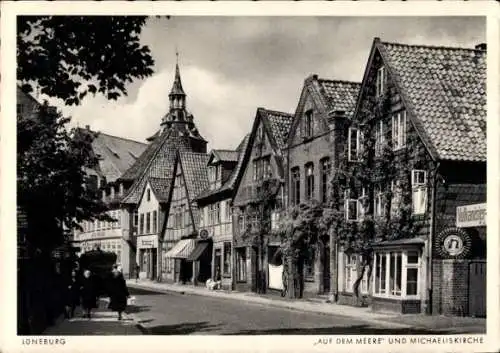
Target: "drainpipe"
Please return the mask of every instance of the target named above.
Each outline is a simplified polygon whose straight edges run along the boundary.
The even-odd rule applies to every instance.
[[[430,211],[431,215],[430,222],[430,229],[428,242],[427,255],[427,295],[428,297],[427,310],[426,310],[429,315],[433,314],[432,300],[433,290],[433,254],[432,252],[435,233],[435,224],[436,202],[436,191],[438,171],[440,166],[440,162],[437,162],[436,166],[434,170],[431,189],[431,207]]]

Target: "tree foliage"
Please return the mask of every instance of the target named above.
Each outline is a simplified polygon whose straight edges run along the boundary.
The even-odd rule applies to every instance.
[[[142,28],[146,21],[146,17],[130,16],[19,16],[17,20],[17,78],[23,90],[28,93],[39,87],[41,93],[64,100],[66,105],[78,105],[87,94],[101,93],[108,99],[114,99],[127,94],[126,84],[131,82],[135,78],[144,78],[152,75],[154,62],[149,47],[140,44],[140,36]]]
[[[49,250],[63,243],[68,235],[64,230],[68,231],[79,227],[78,223],[84,219],[92,220],[96,218],[112,221],[106,214],[98,215],[106,209],[99,196],[97,188],[88,187],[89,183],[88,177],[83,168],[90,168],[95,166],[98,161],[91,148],[91,143],[94,136],[89,132],[67,131],[66,125],[70,119],[63,117],[45,102],[39,108],[38,112],[18,114],[17,121],[17,189],[18,205],[26,212],[28,224],[27,237],[28,243],[35,248]]]

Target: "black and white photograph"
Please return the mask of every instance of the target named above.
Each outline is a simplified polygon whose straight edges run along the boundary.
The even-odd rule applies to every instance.
[[[476,345],[486,333],[487,315],[498,315],[487,308],[487,174],[488,77],[487,61],[490,50],[486,16],[256,16],[105,14],[43,14],[16,15],[15,52],[16,66],[11,68],[16,87],[15,191],[17,255],[16,296],[9,301],[16,310],[16,332],[26,346],[45,337],[182,335],[247,336],[292,335],[322,337],[311,342],[311,349],[339,337],[348,342],[368,334],[375,344],[379,337],[415,337],[414,346],[438,343]]]

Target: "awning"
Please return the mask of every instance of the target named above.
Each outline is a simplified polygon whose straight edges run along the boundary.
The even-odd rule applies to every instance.
[[[373,248],[376,249],[378,248],[393,247],[418,246],[423,246],[425,243],[425,239],[422,237],[416,237],[412,238],[408,238],[393,240],[389,240],[383,241],[376,243],[373,244]]]
[[[181,239],[180,241],[175,244],[173,248],[168,251],[165,256],[165,257],[169,258],[186,259],[192,252],[195,247],[195,239]]]
[[[209,244],[208,242],[199,242],[196,246],[192,253],[185,259],[188,261],[197,261],[203,253],[207,248]]]

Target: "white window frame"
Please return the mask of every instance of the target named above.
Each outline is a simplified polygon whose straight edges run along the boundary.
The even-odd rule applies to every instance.
[[[396,113],[392,115],[392,136],[393,150],[399,150],[405,148],[406,146],[407,117],[406,110],[401,111]]]
[[[383,217],[385,212],[384,201],[384,193],[379,185],[375,187],[374,198],[374,217],[378,218]]]
[[[357,214],[358,212],[357,218],[359,221],[363,220],[368,211],[368,209],[365,209],[365,205],[364,207],[365,202],[364,200],[368,198],[368,196],[366,192],[366,188],[364,186],[362,189],[361,195],[358,199]]]
[[[349,222],[354,222],[358,221],[359,211],[359,200],[354,198],[350,198],[350,189],[349,189],[345,191],[345,199],[344,197],[345,203],[345,213],[346,221]],[[349,205],[350,206],[352,204],[356,206],[355,217],[356,218],[351,218],[352,216],[349,211],[350,209]]]
[[[362,147],[363,135],[362,131],[358,128],[349,128],[348,131],[348,161],[353,162],[358,162],[360,159],[362,152]],[[356,159],[353,159],[352,154],[353,147],[352,144],[352,138],[351,138],[353,133],[356,133],[356,142],[355,151]]]
[[[412,184],[412,206],[413,214],[418,215],[425,214],[427,209],[427,175],[427,171],[423,170],[416,170],[412,170],[411,178]]]
[[[375,142],[375,156],[380,157],[383,153],[385,142],[384,125],[382,120],[378,122],[378,123],[375,130],[375,137],[376,135]]]
[[[385,91],[386,75],[384,66],[382,66],[377,70],[376,87],[376,96],[378,97],[382,96]]]
[[[373,267],[375,270],[372,277],[373,295],[375,297],[396,299],[400,300],[415,299],[420,299],[421,286],[423,285],[421,275],[423,270],[422,265],[422,253],[415,249],[405,249],[403,250],[381,250],[375,251],[374,258],[374,263]],[[401,255],[401,282],[400,295],[394,294],[390,286],[390,270],[392,258],[390,253],[393,253]],[[385,271],[384,270],[385,278],[384,282],[385,286],[385,293],[381,293],[377,287],[376,279],[377,277],[378,267],[377,258],[380,257],[384,257],[386,262]],[[417,286],[415,295],[407,295],[407,269],[417,269]],[[416,253],[418,257],[417,263],[408,263],[408,253]]]

